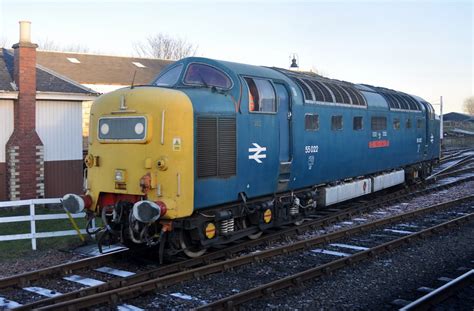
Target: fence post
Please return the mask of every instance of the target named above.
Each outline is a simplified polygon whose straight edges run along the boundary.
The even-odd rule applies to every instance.
[[[36,233],[35,214],[35,205],[32,199],[30,202],[30,213],[31,221],[30,219],[31,227],[31,235],[32,249],[35,250],[37,249],[36,240]]]

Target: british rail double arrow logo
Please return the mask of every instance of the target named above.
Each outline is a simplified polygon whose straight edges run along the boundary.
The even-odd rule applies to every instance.
[[[256,143],[252,143],[252,144],[254,147],[249,148],[249,153],[254,153],[249,155],[249,159],[254,160],[258,163],[264,163],[259,159],[263,159],[266,158],[266,154],[263,153],[261,153],[266,151],[266,147],[262,147]]]

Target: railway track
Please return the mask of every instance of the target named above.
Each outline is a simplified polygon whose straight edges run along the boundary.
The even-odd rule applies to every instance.
[[[62,299],[54,304],[39,308],[41,310],[59,310],[73,307],[78,309],[109,304],[113,305],[156,290],[164,290],[171,286],[195,279],[201,279],[209,275],[251,265],[269,261],[278,256],[286,256],[295,252],[308,251],[315,247],[325,247],[329,244],[335,244],[339,241],[358,235],[369,234],[375,230],[385,232],[391,228],[397,223],[410,221],[414,218],[439,212],[458,205],[474,201],[474,196],[469,196],[464,198],[410,212],[347,229],[265,250],[222,261],[164,276],[152,278],[151,276],[145,281],[136,283],[124,282],[121,287],[95,294],[70,300]],[[452,219],[454,214],[450,214],[451,219],[442,222],[416,233],[381,244],[351,255],[288,277],[244,291],[201,307],[205,309],[224,308],[230,308],[235,307],[251,299],[257,298],[276,290],[299,284],[304,281],[313,277],[323,275],[334,270],[378,254],[412,240],[416,237],[427,236],[447,227],[451,227],[474,219],[474,213]],[[318,252],[324,248],[317,248]],[[432,217],[428,223],[433,222]],[[466,209],[461,209],[464,213]]]
[[[417,290],[427,293],[426,294],[400,308],[400,311],[429,310],[451,297],[456,295],[460,291],[474,284],[474,269],[469,269],[468,271],[457,277],[453,279],[442,277],[438,280],[443,281],[447,281],[446,283],[439,287],[435,289],[426,287],[422,287]]]
[[[225,249],[216,251],[199,258],[178,262],[123,278],[112,279],[102,284],[40,300],[26,303],[18,309],[28,309],[60,303],[66,300],[73,300],[79,297],[92,295],[120,288],[126,285],[138,284],[152,278],[162,277],[166,275],[178,274],[189,269],[205,266],[217,260],[222,260],[238,253],[251,251],[253,247],[274,241],[283,240],[310,230],[318,229],[368,211],[378,208],[383,205],[448,188],[469,180],[474,180],[474,177],[467,177],[456,181],[434,187],[428,190],[421,189],[422,185],[416,185],[407,189],[402,189],[393,193],[369,202],[361,202],[343,205],[327,211],[322,211],[315,219],[309,220],[301,226],[288,228],[262,236],[260,239],[243,242]],[[79,269],[96,267],[113,261],[125,256],[127,252],[104,255],[96,258],[91,258],[38,271],[19,275],[0,280],[0,289],[11,287],[24,288],[37,280],[55,276],[69,275]]]
[[[47,306],[53,304],[58,304],[60,309],[65,306],[60,303],[69,303],[66,301],[74,301],[80,297],[92,297],[108,291],[118,290],[123,287],[146,282],[151,279],[160,278],[168,278],[175,281],[181,275],[186,278],[186,271],[190,269],[197,269],[204,268],[215,261],[220,260],[216,264],[222,263],[223,259],[228,258],[235,254],[252,251],[253,247],[260,245],[265,242],[269,242],[286,239],[290,236],[294,236],[308,230],[320,228],[342,220],[346,217],[352,216],[355,212],[344,211],[336,215],[328,216],[324,219],[320,219],[318,225],[316,225],[316,220],[304,224],[300,227],[291,227],[275,233],[264,236],[260,240],[247,241],[225,249],[208,254],[198,258],[172,264],[134,275],[125,278],[113,279],[106,283],[101,285],[89,287],[68,293],[61,296],[53,297],[27,304],[18,309],[25,309],[38,308],[42,306]],[[443,185],[436,189],[430,191],[437,191],[448,188],[450,186]],[[363,208],[359,207],[360,212],[371,210],[370,205]],[[424,191],[419,191],[420,196],[427,193]],[[406,194],[405,197],[409,197],[414,194]],[[396,200],[401,200],[401,197],[397,197]],[[185,279],[179,279],[180,282]]]
[[[474,220],[474,212],[472,212],[472,203],[474,200],[474,195],[460,200],[456,200],[405,214],[396,216],[373,223],[351,229],[345,236],[350,236],[379,227],[385,228],[382,232],[391,232],[398,233],[405,236],[395,238],[386,242],[383,240],[375,246],[367,247],[363,247],[351,245],[331,243],[334,239],[328,238],[325,242],[325,247],[335,245],[348,247],[352,246],[358,250],[351,254],[344,253],[337,255],[332,251],[321,248],[312,251],[323,254],[335,255],[334,257],[342,257],[285,277],[257,286],[198,307],[196,310],[233,309],[249,301],[263,297],[277,291],[300,285],[309,280],[329,274],[334,271],[392,250],[422,238],[437,234],[447,229],[463,225]],[[395,229],[391,229],[395,222],[410,220],[414,217],[433,212],[433,210],[438,210],[458,205],[464,202],[470,202],[469,206],[470,214],[466,209],[461,217],[439,217],[439,223],[432,218],[426,223],[436,222],[426,227],[415,221],[415,225],[411,222],[411,231]],[[415,232],[412,230],[416,227],[421,227],[422,229]],[[365,233],[359,236],[367,236]]]

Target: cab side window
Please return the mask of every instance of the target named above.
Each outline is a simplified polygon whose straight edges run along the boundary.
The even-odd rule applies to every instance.
[[[198,63],[194,63],[189,65],[184,79],[184,83],[191,85],[198,85],[208,87],[215,87],[223,89],[229,89],[232,87],[232,83],[229,77],[223,72],[211,66],[203,64]]]
[[[263,79],[250,78],[246,77],[245,80],[248,86],[249,90],[249,112],[255,112],[276,113],[276,100],[275,91],[270,81]]]
[[[157,79],[154,83],[157,86],[174,86],[177,82],[182,70],[183,66],[184,65],[180,64],[176,66],[167,71],[159,77]]]

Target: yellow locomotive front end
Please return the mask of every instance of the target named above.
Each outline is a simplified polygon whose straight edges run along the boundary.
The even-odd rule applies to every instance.
[[[100,216],[111,234],[133,242],[153,244],[162,231],[168,230],[172,219],[190,216],[193,211],[194,201],[193,108],[190,99],[181,91],[156,87],[136,87],[118,90],[102,96],[95,101],[91,109],[89,148],[85,161],[87,168],[86,192],[84,196],[66,195],[63,200],[64,207],[73,213],[86,209],[89,217]]]

